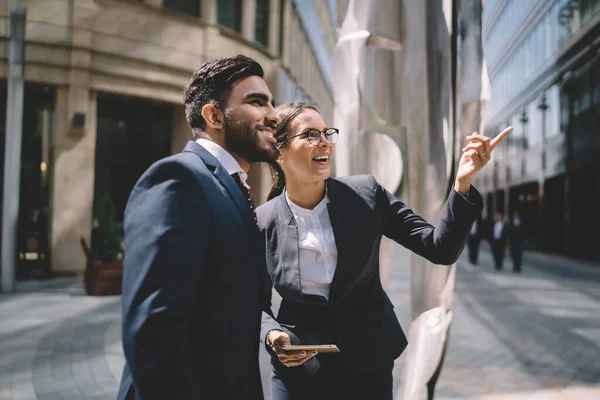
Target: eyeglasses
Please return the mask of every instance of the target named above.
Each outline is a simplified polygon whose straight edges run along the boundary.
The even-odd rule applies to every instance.
[[[331,144],[335,144],[338,138],[339,129],[335,128],[327,128],[322,131],[315,129],[310,129],[303,132],[297,135],[287,138],[288,141],[296,137],[301,136],[306,137],[311,145],[316,146],[320,144],[321,140],[321,136],[324,135],[325,139]]]

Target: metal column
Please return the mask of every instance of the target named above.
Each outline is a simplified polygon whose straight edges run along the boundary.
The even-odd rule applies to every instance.
[[[11,6],[10,21],[10,34],[8,64],[8,76],[6,122],[6,135],[5,158],[2,225],[2,291],[6,293],[14,291],[15,280],[19,207],[22,131],[24,92],[24,64],[26,9],[22,6],[16,4]]]

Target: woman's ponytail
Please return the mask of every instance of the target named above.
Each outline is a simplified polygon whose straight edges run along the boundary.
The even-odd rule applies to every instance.
[[[267,201],[268,201],[280,195],[283,191],[285,187],[285,175],[279,164],[276,162],[272,162],[274,163],[270,164],[273,183],[267,197]]]

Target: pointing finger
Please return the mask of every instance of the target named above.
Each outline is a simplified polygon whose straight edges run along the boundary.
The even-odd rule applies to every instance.
[[[509,126],[494,138],[491,140],[490,145],[490,149],[493,150],[513,129],[513,127]]]

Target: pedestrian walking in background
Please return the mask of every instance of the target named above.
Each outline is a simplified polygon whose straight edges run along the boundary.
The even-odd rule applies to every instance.
[[[524,243],[525,241],[523,228],[518,211],[514,211],[512,219],[509,225],[508,237],[511,256],[513,263],[513,271],[517,273],[521,272],[522,260],[524,248]]]
[[[493,257],[496,270],[501,270],[503,266],[505,248],[506,246],[507,231],[505,222],[504,221],[502,213],[496,213],[495,217],[495,221],[492,228],[492,233],[491,244]]]
[[[468,246],[468,250],[469,262],[473,265],[477,265],[478,261],[478,255],[480,243],[482,235],[482,222],[480,216],[474,222],[470,232],[467,244]]]

